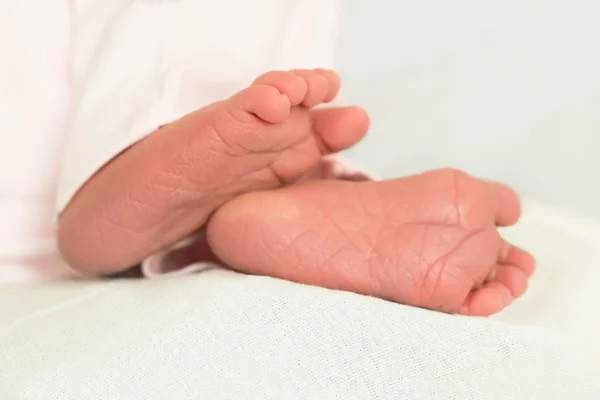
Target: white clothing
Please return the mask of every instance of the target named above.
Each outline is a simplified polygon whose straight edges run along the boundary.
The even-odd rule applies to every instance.
[[[6,245],[0,252],[7,261],[0,268],[0,281],[32,279],[31,256],[46,255],[43,277],[58,276],[56,267],[65,272],[65,265],[58,260],[54,244],[52,196],[56,196],[57,212],[61,211],[80,187],[105,163],[121,151],[160,127],[212,102],[228,97],[251,82],[257,75],[273,69],[332,67],[340,0],[261,0],[250,2],[227,0],[217,2],[192,0],[158,1],[105,1],[77,0],[68,5],[63,0],[15,0],[6,5],[8,12],[0,15],[0,47],[10,62],[0,65],[1,123],[10,154],[4,156],[0,182],[5,191],[0,199],[1,216],[6,223],[0,229],[0,237]],[[62,164],[57,191],[56,182],[60,160]],[[63,138],[68,108],[67,137]],[[41,29],[48,35],[38,41]],[[18,18],[25,13],[34,18]]]
[[[70,30],[69,11],[62,0],[37,1],[33,0],[16,0],[0,2],[0,127],[1,148],[0,167],[0,244],[0,282],[25,281],[64,277],[70,273],[56,252],[54,222],[55,216],[54,201],[65,137],[65,130],[69,101],[69,83],[68,70]]]

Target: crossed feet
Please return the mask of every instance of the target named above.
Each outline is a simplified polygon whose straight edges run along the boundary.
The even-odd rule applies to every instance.
[[[155,210],[176,192],[179,202],[193,208],[195,214],[183,213],[179,221],[162,228],[159,242],[138,234],[140,258],[170,244],[207,222],[208,243],[216,256],[232,268],[246,273],[266,275],[302,283],[349,291],[440,311],[485,317],[500,311],[524,293],[535,263],[531,255],[503,240],[495,228],[515,224],[520,216],[519,198],[506,186],[477,179],[456,170],[439,170],[405,178],[379,182],[331,180],[310,180],[298,183],[318,167],[324,155],[337,152],[356,144],[368,130],[368,116],[359,108],[313,108],[336,98],[340,84],[337,75],[330,70],[296,70],[263,74],[249,87],[230,98],[193,113],[163,128],[160,151],[171,156],[152,164],[162,189],[149,197]],[[135,202],[150,201],[139,195]]]

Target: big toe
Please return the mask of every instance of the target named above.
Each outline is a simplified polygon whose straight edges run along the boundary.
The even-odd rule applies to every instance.
[[[489,182],[490,189],[495,200],[496,208],[496,224],[499,226],[509,226],[517,223],[521,215],[521,203],[519,197],[513,189],[499,182]]]
[[[343,107],[339,108],[328,108],[315,110],[311,113],[314,131],[319,145],[323,154],[333,153],[341,151],[351,147],[360,141],[366,134],[369,128],[370,121],[366,112],[361,107]]]

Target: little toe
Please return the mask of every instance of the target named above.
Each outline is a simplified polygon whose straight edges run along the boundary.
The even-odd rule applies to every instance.
[[[528,277],[532,275],[535,269],[536,262],[534,257],[528,252],[505,241],[504,240],[499,257],[499,263],[502,265],[509,265],[520,269]]]
[[[290,102],[291,106],[296,106],[302,103],[307,93],[308,88],[306,80],[290,71],[270,71],[258,77],[253,83],[253,85],[269,85],[275,87],[281,93],[287,96]]]
[[[496,182],[490,182],[489,186],[496,205],[496,224],[499,226],[510,226],[516,224],[521,215],[521,206],[519,197],[514,190],[503,184]]]
[[[495,276],[490,282],[496,282],[509,289],[514,299],[522,296],[527,291],[528,285],[528,280],[529,276],[522,270],[514,266],[507,265],[499,267]]]
[[[499,260],[499,265],[491,269],[486,281],[480,286],[473,289],[463,304],[459,312],[461,314],[473,316],[488,316],[499,312],[509,305],[516,299],[524,294],[528,287],[528,280],[533,271],[535,265],[535,261],[531,255],[523,250],[516,247],[505,241],[503,241],[500,251]]]
[[[335,71],[328,69],[316,69],[315,71],[326,78],[328,82],[328,90],[326,95],[323,101],[326,103],[334,100],[337,96],[340,90],[341,82],[339,75]]]
[[[480,288],[474,290],[468,295],[460,309],[459,314],[471,316],[486,317],[499,312],[512,303],[515,299],[510,289],[498,281],[494,280],[486,283]]]
[[[325,108],[312,111],[311,116],[316,139],[322,154],[335,153],[346,149],[356,144],[364,137],[368,130],[369,126],[369,118],[365,111],[358,107],[344,107],[342,108]]]
[[[313,107],[324,102],[330,91],[330,83],[327,77],[315,70],[293,70],[294,73],[305,80],[308,88],[306,95],[301,103],[307,107]]]
[[[229,114],[241,121],[246,122],[240,113],[249,113],[269,123],[278,123],[283,121],[290,115],[290,101],[288,97],[280,92],[278,89],[270,85],[256,84],[243,90],[224,102]]]

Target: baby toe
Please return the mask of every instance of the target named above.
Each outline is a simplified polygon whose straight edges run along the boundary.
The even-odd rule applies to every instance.
[[[270,71],[260,76],[254,81],[253,85],[269,85],[274,87],[281,93],[287,96],[292,106],[296,106],[302,103],[306,96],[308,88],[306,80],[289,71]]]
[[[505,266],[500,266],[492,282],[496,282],[509,289],[512,295],[515,299],[523,295],[526,291],[528,287],[528,277],[523,270],[517,267],[507,265]]]
[[[305,80],[308,88],[307,92],[302,102],[303,105],[307,107],[313,107],[324,102],[330,91],[330,83],[327,77],[315,70],[293,70],[294,73]]]
[[[270,123],[278,123],[283,121],[289,116],[290,110],[290,101],[286,95],[280,93],[278,89],[270,85],[256,84],[238,93],[224,103],[230,115],[239,120],[245,121],[239,117],[241,113],[250,113],[263,120]]]
[[[484,317],[492,315],[499,312],[512,303],[515,298],[510,289],[498,281],[494,280],[486,283],[480,288],[473,290],[466,298],[459,310],[459,314],[471,316]]]
[[[532,275],[535,269],[536,262],[534,257],[528,252],[505,241],[504,240],[499,257],[499,263],[503,265],[513,266],[519,269],[528,277]]]
[[[316,72],[327,79],[328,83],[328,90],[324,99],[323,102],[330,102],[334,100],[337,96],[340,90],[341,82],[339,75],[335,71],[328,69],[315,69],[315,73]]]
[[[496,210],[496,224],[499,226],[507,226],[514,225],[519,219],[521,215],[521,204],[518,196],[514,190],[503,184],[495,182],[488,183]]]
[[[311,116],[317,144],[322,154],[335,153],[353,146],[357,143],[366,135],[369,125],[369,118],[365,111],[357,107],[346,107],[340,108],[329,107],[311,111]]]

